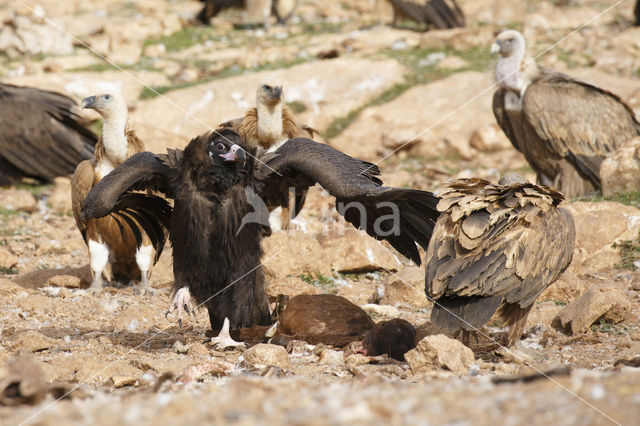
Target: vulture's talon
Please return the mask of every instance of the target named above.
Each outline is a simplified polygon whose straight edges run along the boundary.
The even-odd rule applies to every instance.
[[[218,336],[209,339],[209,343],[217,350],[223,350],[230,347],[237,347],[246,348],[245,342],[239,342],[232,339],[229,332],[230,326],[229,320],[225,317],[224,323],[222,328]]]
[[[193,303],[190,296],[189,288],[186,286],[179,289],[176,293],[172,301],[171,305],[169,309],[165,315],[165,319],[169,313],[176,311],[178,322],[179,327],[182,328],[182,322],[183,312],[184,312],[195,321],[195,307],[189,307]]]

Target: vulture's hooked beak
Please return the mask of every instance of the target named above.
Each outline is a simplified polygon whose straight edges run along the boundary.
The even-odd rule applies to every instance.
[[[222,154],[219,155],[226,161],[233,162],[245,161],[247,157],[245,150],[237,144],[233,144],[230,149],[228,153]]]
[[[82,108],[87,108],[91,109],[95,107],[94,106],[96,101],[96,96],[91,96],[83,99],[81,104]]]
[[[499,40],[492,44],[491,49],[491,54],[496,54],[500,52],[501,48],[501,43]]]
[[[282,87],[274,87],[272,93],[272,95],[273,99],[281,99],[282,93]]]

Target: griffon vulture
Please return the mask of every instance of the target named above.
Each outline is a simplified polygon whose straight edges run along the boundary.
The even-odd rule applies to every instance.
[[[388,0],[393,9],[393,24],[395,25],[401,17],[407,18],[419,23],[431,25],[438,29],[445,29],[465,26],[465,20],[464,13],[455,0]]]
[[[93,160],[85,160],[78,165],[72,179],[72,205],[76,223],[88,248],[93,281],[91,285],[91,292],[101,291],[103,274],[110,282],[113,277],[118,281],[127,282],[140,279],[143,291],[150,290],[148,281],[151,267],[157,260],[162,251],[166,238],[165,230],[168,226],[170,207],[167,202],[158,197],[146,197],[141,194],[131,194],[125,199],[121,200],[120,210],[115,214],[99,218],[88,219],[82,216],[81,207],[90,191],[96,184],[133,154],[144,151],[144,144],[127,125],[128,110],[125,100],[118,94],[105,94],[85,98],[82,102],[82,107],[96,110],[104,119],[102,135],[95,148],[95,156]],[[135,212],[127,209],[132,205],[136,207]],[[146,214],[151,215],[152,219],[144,219]]]
[[[298,124],[290,109],[284,104],[282,86],[264,83],[257,88],[256,99],[256,107],[248,109],[243,117],[228,121],[220,124],[219,128],[229,128],[240,135],[244,145],[252,147],[259,146],[269,151],[273,151],[289,139],[300,137],[313,138],[316,131],[308,126]],[[287,228],[291,214],[288,206],[282,208],[279,220],[280,226]],[[305,192],[295,194],[295,207],[301,209],[306,196]],[[269,206],[271,211],[274,206]]]
[[[520,151],[537,174],[537,183],[553,186],[568,197],[580,196],[601,188],[599,169],[604,158],[626,141],[640,135],[640,124],[636,119],[632,110],[617,96],[605,90],[525,60],[525,40],[519,32],[511,30],[501,32],[491,51],[500,54],[496,69],[496,77],[500,86],[493,96],[493,110],[497,121],[516,149]]]
[[[462,331],[463,343],[469,344],[469,334],[487,323],[496,310],[510,328],[506,343],[510,346],[520,338],[530,310],[538,296],[561,275],[571,262],[575,240],[574,219],[568,211],[557,207],[564,197],[552,188],[529,183],[518,175],[506,175],[497,186],[480,179],[462,179],[452,182],[442,193],[437,207],[441,214],[435,226],[426,256],[426,295],[435,303],[430,317],[434,325],[450,332]]]
[[[0,185],[10,185],[19,181],[24,177],[29,177],[44,181],[52,181],[55,177],[71,175],[80,161],[92,158],[97,137],[93,132],[86,127],[88,123],[78,114],[76,101],[59,93],[31,88],[0,84],[0,160]]]
[[[196,301],[207,306],[212,329],[219,330],[225,317],[229,317],[232,328],[269,325],[270,318],[261,263],[261,239],[270,233],[266,205],[286,203],[289,187],[301,191],[319,182],[336,200],[336,209],[350,223],[377,239],[386,240],[403,255],[419,264],[420,258],[416,243],[423,247],[427,246],[437,215],[436,207],[437,199],[431,193],[417,190],[384,187],[378,177],[380,171],[375,165],[346,155],[326,145],[302,138],[290,140],[272,153],[254,148],[244,150],[239,135],[228,129],[195,137],[184,150],[170,150],[165,156],[147,152],[134,155],[97,184],[84,202],[82,217],[86,220],[101,217],[118,210],[117,202],[134,183],[144,183],[152,177],[155,183],[148,186],[161,191],[175,200],[170,225],[176,293],[173,304],[178,308],[178,317],[192,294]]]

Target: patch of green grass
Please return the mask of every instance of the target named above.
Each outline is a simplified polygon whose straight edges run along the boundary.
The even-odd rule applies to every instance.
[[[595,332],[608,333],[608,334],[623,335],[628,334],[629,330],[628,326],[622,325],[618,325],[610,323],[601,318],[598,323],[592,325],[591,330]]]
[[[17,189],[29,191],[33,196],[37,198],[41,198],[45,194],[50,193],[54,185],[50,184],[32,183],[23,182],[15,186]]]
[[[603,197],[602,193],[599,191],[592,194],[574,198],[570,201],[598,202],[605,201],[612,201],[627,205],[636,207],[640,208],[640,192],[631,192],[619,194],[615,195],[611,197]]]
[[[5,217],[19,215],[20,212],[16,210],[9,209],[3,208],[5,207],[0,207],[0,216]]]
[[[167,52],[173,52],[185,49],[194,45],[215,39],[215,31],[212,27],[206,26],[201,27],[191,26],[186,26],[181,29],[169,35],[145,40],[144,47],[156,44],[163,44]]]
[[[314,275],[310,274],[300,274],[299,278],[309,284],[322,289],[328,293],[335,294],[337,291],[337,286],[334,278],[325,276],[321,274],[316,272]]]
[[[615,264],[614,267],[618,269],[635,270],[636,268],[635,263],[640,260],[640,235],[636,240],[625,240],[618,243],[613,243],[613,247],[618,249],[621,258],[620,262]]]
[[[291,111],[295,114],[299,114],[306,111],[307,109],[307,105],[302,102],[298,101],[294,101],[292,102],[288,102],[287,105]]]
[[[15,268],[0,267],[0,274],[5,275],[14,275],[18,274],[18,270]]]
[[[382,51],[383,55],[393,58],[405,66],[409,72],[405,76],[404,81],[396,84],[365,104],[351,111],[345,116],[336,118],[331,122],[323,136],[328,139],[336,137],[354,121],[355,121],[364,109],[385,104],[392,101],[414,86],[425,84],[441,79],[458,72],[469,71],[481,71],[486,70],[490,63],[491,57],[487,48],[483,47],[476,47],[459,51],[449,48],[439,50],[414,47],[406,49],[396,50],[391,49]],[[432,55],[440,55],[449,56],[458,56],[466,61],[467,65],[458,69],[441,69],[437,67],[438,59]]]

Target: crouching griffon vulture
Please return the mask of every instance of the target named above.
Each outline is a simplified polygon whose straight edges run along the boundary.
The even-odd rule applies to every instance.
[[[617,96],[605,90],[544,67],[538,66],[529,60],[525,61],[525,40],[519,32],[511,30],[501,32],[491,51],[500,54],[496,69],[496,77],[500,86],[493,96],[493,110],[497,121],[516,149],[520,151],[537,174],[537,183],[553,186],[568,197],[580,196],[601,188],[599,169],[604,158],[624,143],[640,134],[640,125],[631,109]]]
[[[67,176],[72,174],[76,166],[82,161],[92,158],[97,137],[87,126],[87,122],[78,114],[77,105],[73,99],[55,92],[4,84],[0,84],[0,158],[0,186],[15,184],[25,176],[48,182],[59,176]]]
[[[220,330],[225,317],[229,317],[232,328],[269,325],[270,318],[261,263],[261,239],[269,233],[267,204],[287,203],[288,189],[305,190],[317,182],[335,197],[337,210],[349,222],[375,238],[387,241],[402,254],[419,264],[420,258],[416,243],[426,248],[437,217],[437,198],[430,193],[416,190],[384,187],[378,177],[380,171],[375,165],[346,155],[326,145],[302,138],[290,140],[271,154],[257,148],[245,152],[238,135],[230,130],[221,130],[194,138],[184,150],[169,150],[167,155],[158,155],[147,152],[136,154],[102,180],[90,193],[83,205],[83,219],[97,218],[119,210],[118,202],[132,185],[153,179],[157,184],[148,186],[161,191],[175,200],[170,225],[176,293],[174,300],[179,316],[191,293],[199,304],[207,304],[212,330]]]
[[[449,332],[462,332],[463,343],[468,344],[470,334],[487,323],[496,310],[510,328],[506,342],[509,347],[520,338],[530,310],[538,296],[561,275],[571,262],[575,240],[575,228],[573,216],[566,209],[556,207],[563,199],[562,194],[548,187],[531,184],[518,175],[506,175],[497,186],[480,179],[463,179],[452,182],[441,194],[438,210],[442,213],[436,224],[426,255],[426,295],[434,303],[431,318],[434,325]]]
[[[82,205],[91,189],[110,172],[133,154],[144,151],[144,144],[127,125],[128,110],[125,100],[118,94],[104,94],[85,98],[82,102],[82,107],[96,110],[104,119],[102,136],[96,145],[94,159],[81,162],[77,167],[72,179],[72,205],[76,223],[88,248],[93,281],[91,285],[91,292],[100,292],[103,283],[102,275],[110,281],[113,278],[124,283],[140,279],[143,291],[150,290],[148,281],[151,267],[157,260],[164,246],[171,208],[163,198],[134,193],[129,194],[119,201],[119,210],[108,216],[97,218],[86,219],[81,214]],[[132,205],[135,209],[129,210]]]

